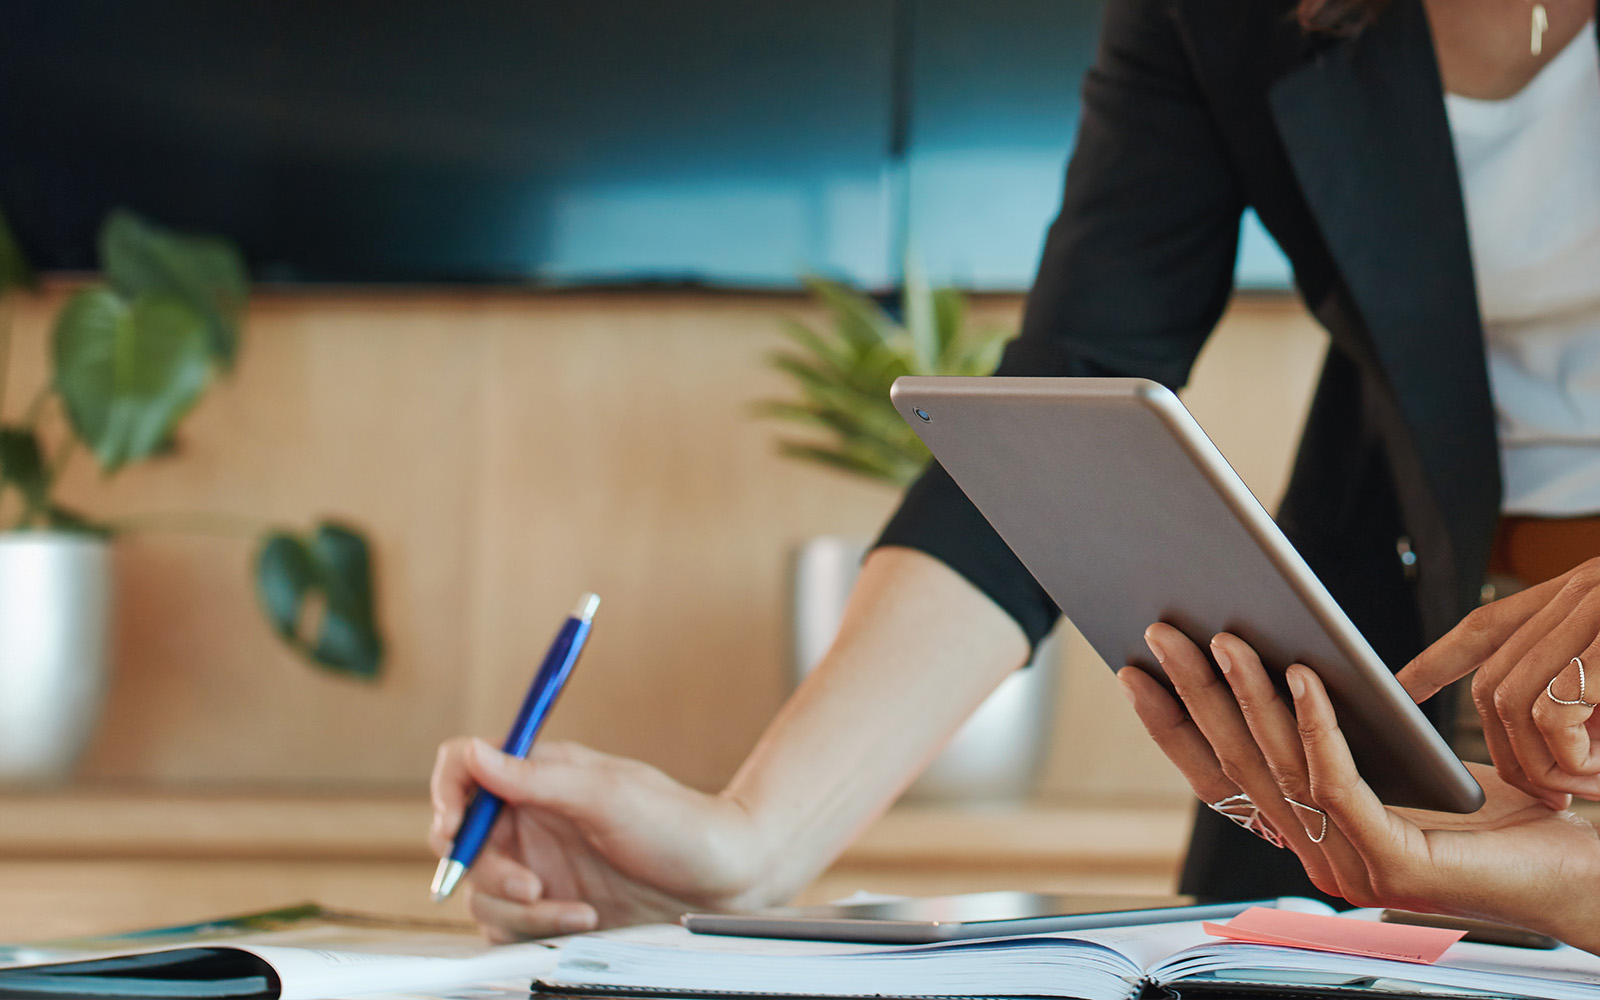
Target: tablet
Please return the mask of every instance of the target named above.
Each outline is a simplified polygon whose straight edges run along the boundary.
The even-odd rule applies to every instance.
[[[1481,789],[1173,393],[1152,380],[1100,378],[907,377],[896,380],[890,393],[896,407],[937,459],[1101,657],[1115,669],[1132,664],[1167,682],[1142,638],[1149,624],[1166,621],[1206,650],[1216,632],[1232,632],[1253,646],[1269,670],[1279,675],[1292,663],[1305,663],[1323,680],[1362,777],[1387,804],[1453,812],[1474,812],[1485,800]]]
[[[1128,926],[1199,920],[1226,920],[1253,906],[1275,906],[1274,900],[1203,903],[1193,897],[1100,896],[1000,891],[927,898],[909,898],[736,913],[685,914],[679,921],[694,933],[755,937],[902,944],[928,943],[975,938],[1057,933],[1101,927]]]

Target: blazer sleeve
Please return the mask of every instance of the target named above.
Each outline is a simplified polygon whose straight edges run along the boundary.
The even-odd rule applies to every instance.
[[[1047,234],[1040,270],[1028,297],[1020,336],[1007,345],[996,374],[1019,376],[1140,376],[1178,388],[1185,380],[1204,341],[1216,324],[1231,292],[1243,197],[1220,134],[1192,71],[1174,0],[1111,0],[1107,7],[1096,61],[1084,83],[1080,129],[1067,173],[1062,209]],[[876,544],[921,549],[955,569],[1013,617],[1034,645],[1053,627],[1060,611],[942,468],[933,463],[907,493]]]

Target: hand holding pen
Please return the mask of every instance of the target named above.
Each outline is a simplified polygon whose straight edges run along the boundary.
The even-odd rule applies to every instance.
[[[531,684],[520,710],[502,747],[504,753],[520,758],[526,757],[551,708],[564,685],[586,642],[600,598],[591,593],[584,595],[558,632]],[[480,787],[473,794],[454,837],[451,852],[439,863],[431,887],[434,902],[441,902],[450,896],[477,858],[504,806],[503,800]]]
[[[499,943],[636,923],[669,921],[688,911],[745,909],[779,903],[797,888],[786,882],[769,883],[775,870],[773,838],[740,798],[688,787],[646,763],[569,742],[541,739],[524,760],[473,737],[455,737],[441,744],[431,780],[433,819],[428,842],[439,857],[455,856],[468,807],[481,789],[492,791],[505,805],[465,881],[471,885],[469,913],[489,940]]]

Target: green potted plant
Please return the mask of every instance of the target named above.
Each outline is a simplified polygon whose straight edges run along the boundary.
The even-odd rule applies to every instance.
[[[73,291],[55,318],[51,335],[51,376],[18,408],[6,398],[11,335],[8,309],[0,309],[0,782],[45,781],[65,777],[91,734],[105,687],[111,610],[110,545],[118,533],[150,529],[248,530],[261,536],[254,568],[255,587],[270,625],[287,645],[310,662],[342,676],[371,681],[380,675],[384,646],[375,621],[370,546],[358,530],[328,521],[303,534],[221,518],[163,515],[102,520],[63,503],[57,493],[63,474],[73,461],[93,460],[107,478],[132,464],[159,459],[173,451],[176,429],[215,379],[233,370],[249,283],[238,251],[221,239],[173,233],[120,210],[109,215],[98,237],[102,279]],[[36,288],[34,274],[4,218],[0,215],[0,299]]]
[[[758,411],[804,433],[780,437],[779,449],[794,458],[903,489],[920,474],[931,456],[890,402],[889,388],[900,375],[986,375],[993,371],[1008,333],[1004,328],[968,325],[966,297],[956,288],[931,289],[913,267],[908,267],[898,321],[872,298],[839,282],[812,277],[804,283],[829,320],[824,327],[785,317],[780,326],[789,346],[770,355],[771,365],[786,376],[794,395],[758,404]],[[1056,645],[1049,639],[1039,647],[1031,667],[1008,678],[974,714],[908,791],[922,799],[987,800],[1020,798],[1030,791],[1047,748],[1054,702]],[[815,666],[832,642],[867,543],[859,539],[824,536],[805,541],[796,556],[792,594],[793,658],[797,680]]]
[[[920,474],[930,457],[927,449],[890,403],[889,387],[901,375],[987,375],[994,369],[1009,331],[999,327],[968,328],[966,298],[958,289],[930,289],[910,267],[900,305],[904,322],[894,319],[870,297],[839,282],[812,276],[804,281],[814,300],[825,308],[831,323],[819,329],[794,318],[783,318],[780,328],[791,347],[771,354],[771,364],[790,378],[796,397],[759,403],[760,413],[813,432],[808,438],[780,438],[779,446],[784,454],[904,489]]]

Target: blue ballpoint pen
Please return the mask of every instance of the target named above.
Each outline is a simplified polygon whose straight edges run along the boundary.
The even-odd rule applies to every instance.
[[[550,709],[563,687],[584,646],[599,599],[594,593],[583,595],[574,610],[561,627],[534,678],[517,717],[502,747],[503,752],[520,758],[526,756]],[[441,902],[449,897],[476,859],[504,805],[500,798],[480,788],[472,796],[454,838],[451,852],[438,866],[431,886],[433,901]]]

